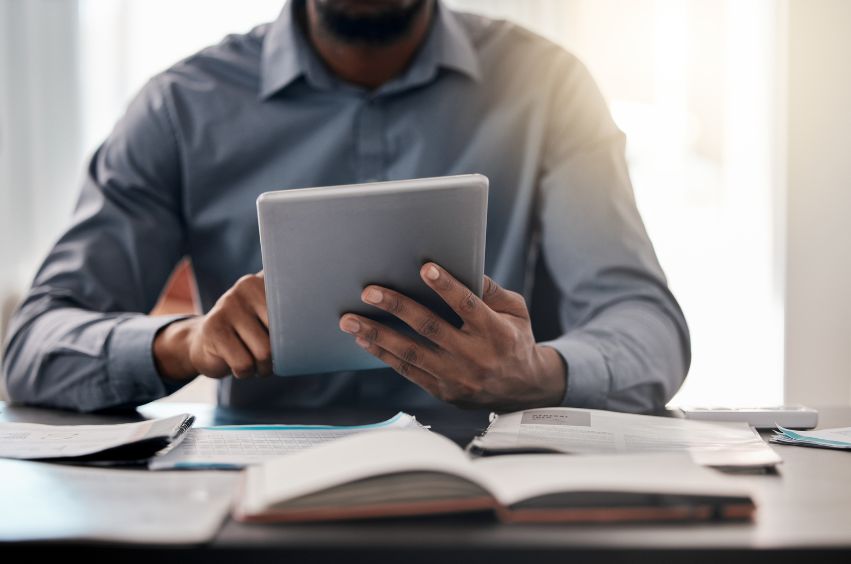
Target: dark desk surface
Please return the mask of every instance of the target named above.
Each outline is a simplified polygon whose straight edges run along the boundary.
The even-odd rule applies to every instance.
[[[773,445],[784,461],[777,475],[736,476],[757,486],[758,514],[752,523],[705,525],[583,526],[543,525],[502,525],[485,518],[451,517],[413,520],[301,525],[244,525],[229,520],[211,545],[184,549],[75,544],[32,545],[21,547],[31,552],[51,548],[65,551],[94,550],[126,560],[201,557],[207,562],[241,560],[246,556],[265,561],[299,560],[344,562],[361,561],[395,561],[399,564],[442,559],[489,562],[534,558],[535,563],[547,561],[686,561],[716,561],[720,558],[776,561],[780,549],[786,557],[818,552],[819,559],[851,557],[851,452]],[[83,415],[0,404],[0,420],[63,424],[117,423],[190,411],[197,416],[197,425],[282,422],[354,424],[377,421],[392,416],[391,411],[357,410],[266,412],[236,412],[207,405],[157,402],[141,407],[135,415]],[[485,412],[414,412],[420,421],[463,445],[488,422]],[[820,427],[851,426],[851,407],[820,409]],[[14,545],[0,545],[0,553],[6,554]]]

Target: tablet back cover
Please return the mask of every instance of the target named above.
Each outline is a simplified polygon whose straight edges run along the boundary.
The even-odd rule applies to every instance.
[[[420,266],[427,261],[437,262],[481,297],[484,265],[488,179],[481,175],[456,176],[268,192],[260,196],[257,205],[275,374],[283,376],[378,368],[386,365],[356,345],[352,336],[342,332],[338,326],[342,313],[353,312],[390,324],[397,329],[407,331],[403,324],[382,311],[363,303],[360,298],[363,287],[375,283],[404,293],[458,325],[458,318],[419,277]]]

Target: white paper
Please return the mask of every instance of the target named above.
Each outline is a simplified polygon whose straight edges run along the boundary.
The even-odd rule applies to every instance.
[[[486,457],[475,460],[473,464],[482,484],[486,486],[502,504],[509,505],[538,496],[562,492],[604,492],[747,497],[752,494],[743,483],[714,470],[695,464],[688,453],[645,453],[639,454],[588,455],[534,454]]]
[[[148,438],[174,436],[190,415],[183,414],[176,416],[133,423],[105,425],[52,425],[10,422],[0,423],[0,458],[31,459],[46,459],[84,456]]]
[[[236,469],[264,462],[273,458],[354,434],[381,429],[401,429],[422,427],[413,416],[401,412],[389,419],[379,423],[357,426],[267,425],[223,426],[191,429],[184,440],[173,448],[151,460],[148,467],[153,470],[172,469],[201,469],[205,468]]]
[[[756,431],[744,423],[709,422],[571,408],[543,408],[497,416],[483,437],[476,438],[470,446],[487,450],[502,450],[540,448],[575,454],[635,453],[650,452],[688,452],[699,465],[723,467],[751,467],[770,466],[780,463],[781,459],[761,438]]]
[[[235,494],[238,477],[235,473],[209,472],[188,473],[180,472],[151,473],[147,471],[85,468],[35,462],[0,460],[0,541],[65,540],[88,540],[164,544],[205,542],[213,538],[227,516]]]

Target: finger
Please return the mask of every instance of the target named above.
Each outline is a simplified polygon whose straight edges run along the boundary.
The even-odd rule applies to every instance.
[[[346,314],[341,318],[340,326],[342,330],[376,345],[398,357],[406,362],[432,374],[438,374],[441,362],[437,357],[437,352],[417,343],[411,338],[404,336],[380,323],[352,314]]]
[[[232,374],[239,379],[250,377],[256,373],[256,368],[253,357],[243,342],[231,327],[221,333],[215,347],[216,353],[230,368]]]
[[[269,321],[268,312],[265,289],[265,280],[262,276],[256,278],[257,282],[249,286],[250,291],[249,304],[257,317],[263,324],[268,331],[269,325]]]
[[[272,372],[271,347],[268,331],[261,321],[250,312],[244,310],[240,314],[236,314],[232,322],[234,330],[253,358],[257,374],[264,376],[270,376]]]
[[[268,331],[269,326],[268,311],[266,299],[264,278],[256,275],[250,275],[242,278],[238,283],[239,291],[235,294],[243,306],[252,311]]]
[[[464,334],[428,309],[417,302],[395,291],[378,286],[368,286],[362,293],[362,301],[392,314],[403,321],[416,332],[442,348],[450,350],[454,350],[460,340],[467,338]]]
[[[427,285],[433,289],[464,322],[476,326],[480,326],[486,323],[491,317],[493,313],[487,305],[473,292],[461,283],[445,270],[434,263],[429,262],[422,266],[420,273],[422,278]]]
[[[482,301],[486,304],[494,311],[522,317],[528,317],[528,311],[525,300],[520,294],[505,289],[488,276],[484,276],[483,291]]]
[[[397,356],[360,336],[355,339],[356,344],[389,366],[405,378],[424,389],[433,396],[437,396],[439,388],[436,377],[413,364]]]

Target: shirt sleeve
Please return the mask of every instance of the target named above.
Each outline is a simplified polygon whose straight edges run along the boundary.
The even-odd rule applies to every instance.
[[[141,404],[173,392],[177,386],[160,378],[152,354],[152,342],[158,331],[177,317],[151,317],[146,315],[154,306],[175,264],[185,253],[181,200],[181,170],[178,145],[163,92],[154,80],[144,87],[113,131],[91,158],[70,228],[59,239],[37,273],[30,290],[12,320],[4,357],[4,375],[7,393],[13,402],[86,411]]]
[[[636,207],[625,158],[625,137],[614,123],[600,93],[584,65],[570,56],[554,67],[556,72],[540,184],[539,213],[543,258],[560,294],[559,316],[564,335],[543,344],[559,351],[567,366],[567,383],[563,405],[623,411],[645,412],[661,409],[679,388],[690,365],[690,336],[683,313],[672,295]]]

